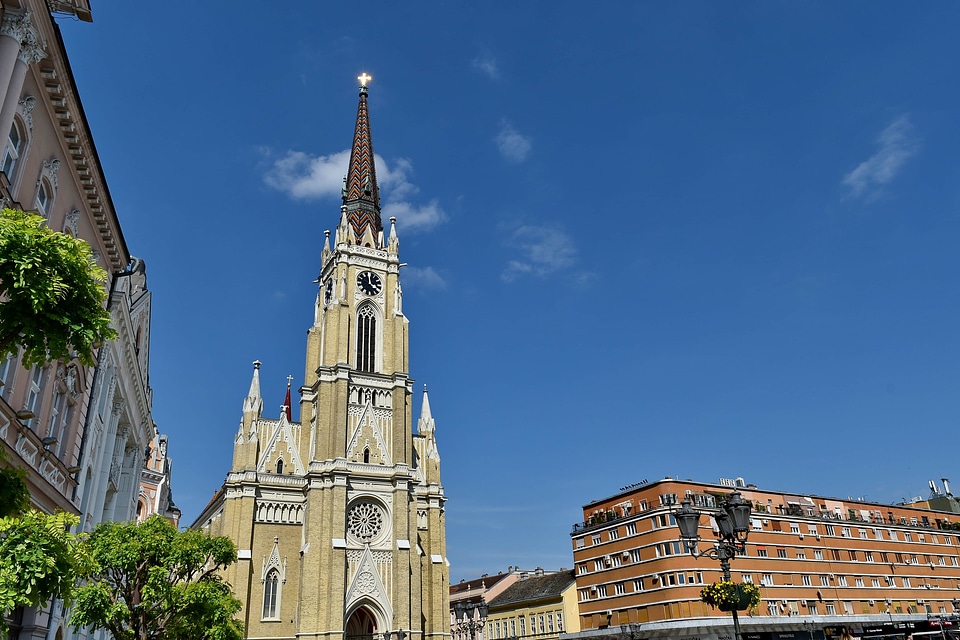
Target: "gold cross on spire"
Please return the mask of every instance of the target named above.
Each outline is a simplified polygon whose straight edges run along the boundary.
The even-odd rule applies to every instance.
[[[372,76],[368,75],[365,71],[357,78],[360,81],[361,87],[366,87],[367,83],[372,80]]]

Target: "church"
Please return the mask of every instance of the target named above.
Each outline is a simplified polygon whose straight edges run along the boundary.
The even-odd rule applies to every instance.
[[[234,440],[233,462],[224,484],[194,524],[212,535],[226,535],[237,544],[239,560],[224,573],[244,607],[241,614],[248,638],[310,638],[344,640],[427,640],[449,637],[449,572],[445,544],[445,503],[435,431],[426,389],[415,434],[412,421],[413,380],[409,377],[408,320],[403,313],[398,237],[394,218],[383,227],[368,109],[367,74],[362,75],[351,155],[343,185],[339,220],[332,242],[328,231],[322,252],[314,319],[307,333],[305,377],[300,393],[300,422],[292,422],[289,397],[278,418],[265,417],[260,389],[260,363],[255,361],[249,393],[243,403],[241,423]]]

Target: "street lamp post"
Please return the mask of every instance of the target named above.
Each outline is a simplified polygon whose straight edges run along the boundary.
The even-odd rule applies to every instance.
[[[715,560],[719,560],[724,580],[731,581],[730,560],[739,554],[745,554],[745,544],[749,533],[751,506],[749,502],[743,499],[739,491],[734,491],[731,495],[720,502],[719,510],[713,515],[718,527],[717,540],[712,546],[703,551],[699,549],[700,538],[699,533],[699,520],[701,512],[693,508],[691,500],[687,498],[682,501],[680,509],[673,513],[680,532],[680,538],[686,550],[694,557],[707,557]],[[735,635],[735,640],[740,640],[741,636],[737,609],[733,608],[732,613]]]
[[[462,633],[469,632],[469,640],[476,640],[476,633],[484,628],[489,608],[486,602],[481,598],[478,604],[468,601],[459,601],[454,604],[457,630]]]

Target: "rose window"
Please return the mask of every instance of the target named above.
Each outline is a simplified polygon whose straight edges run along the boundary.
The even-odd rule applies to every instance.
[[[368,502],[361,502],[352,507],[348,514],[348,522],[349,532],[358,539],[367,542],[378,536],[381,532],[383,527],[384,514],[382,509],[378,505]]]

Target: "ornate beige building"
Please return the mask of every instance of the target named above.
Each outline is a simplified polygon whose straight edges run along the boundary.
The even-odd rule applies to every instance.
[[[313,325],[307,333],[305,382],[300,389],[300,422],[292,422],[285,406],[277,420],[263,416],[258,361],[234,444],[233,464],[224,485],[195,523],[213,534],[230,536],[237,544],[240,560],[225,575],[244,604],[243,619],[249,638],[314,638],[359,640],[369,638],[420,640],[449,638],[448,602],[449,576],[445,545],[444,495],[433,419],[425,390],[416,435],[412,423],[413,380],[409,377],[408,320],[403,312],[398,239],[393,218],[386,235],[380,217],[380,202],[368,116],[366,86],[361,87],[351,158],[343,188],[341,210],[332,248],[326,232]]]

